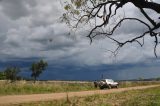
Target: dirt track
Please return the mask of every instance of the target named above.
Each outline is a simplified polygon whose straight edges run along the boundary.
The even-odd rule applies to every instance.
[[[44,94],[40,94],[24,95],[18,95],[4,96],[0,96],[0,106],[12,104],[25,103],[31,102],[42,101],[55,100],[62,99],[67,97],[67,93],[68,95],[68,97],[72,97],[77,96],[77,97],[86,96],[97,94],[104,94],[113,93],[125,91],[131,90],[144,89],[154,87],[160,86],[160,85],[151,85],[149,86],[143,86],[133,87],[125,88],[113,89],[107,90],[109,89],[104,90],[100,90],[86,91],[75,92],[61,93],[56,93]]]

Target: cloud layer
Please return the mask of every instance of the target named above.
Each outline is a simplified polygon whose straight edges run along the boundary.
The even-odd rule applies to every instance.
[[[153,52],[153,39],[145,38],[145,45],[142,49],[139,45],[135,43],[125,46],[120,50],[118,55],[115,58],[112,53],[107,50],[113,50],[117,47],[113,42],[107,39],[94,40],[94,42],[90,45],[89,39],[85,37],[87,32],[81,30],[75,35],[71,33],[69,28],[64,24],[59,22],[59,17],[64,13],[63,8],[59,0],[2,0],[0,3],[0,57],[2,62],[16,61],[18,60],[22,61],[25,59],[37,58],[41,58],[45,59],[51,63],[49,64],[60,64],[60,67],[67,63],[67,65],[72,65],[76,67],[79,66],[80,68],[86,66],[100,66],[103,64],[107,65],[122,64],[131,64],[139,62],[143,62],[152,58],[155,58]],[[124,37],[129,38],[133,37],[138,35],[146,29],[137,23],[127,22],[116,32],[114,36],[118,39],[125,40]],[[127,11],[125,11],[128,16],[142,17],[142,16],[137,9],[133,9],[133,5],[129,4],[129,5],[125,7]],[[151,15],[157,18],[157,16],[151,13]],[[158,46],[157,53],[160,52],[159,48]],[[123,78],[124,76],[119,75]],[[64,70],[67,68],[65,66]]]

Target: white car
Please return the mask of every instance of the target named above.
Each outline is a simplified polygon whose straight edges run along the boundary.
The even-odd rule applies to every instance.
[[[111,79],[103,79],[98,82],[94,82],[95,87],[99,87],[100,89],[109,88],[109,89],[114,88],[118,88],[118,84],[119,86],[118,82],[116,82]]]

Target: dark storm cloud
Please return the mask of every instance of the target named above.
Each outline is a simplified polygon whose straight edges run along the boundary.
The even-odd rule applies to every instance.
[[[62,80],[60,79],[67,80],[97,80],[101,79],[102,75],[103,75],[104,78],[111,78],[115,80],[120,80],[133,79],[146,78],[150,78],[159,77],[160,71],[158,70],[159,64],[160,63],[154,62],[149,65],[146,63],[127,64],[119,64],[109,65],[103,64],[95,66],[85,66],[87,65],[81,66],[74,63],[71,64],[69,61],[69,63],[65,62],[65,63],[60,62],[56,63],[54,61],[51,65],[51,62],[50,65],[47,70],[44,74],[40,76],[40,79],[44,79],[48,80],[52,79],[57,80]],[[153,71],[150,71],[151,70]]]
[[[1,24],[0,26],[0,30],[4,30],[4,35],[1,34],[3,41],[5,46],[1,46],[1,49],[3,49],[3,53],[5,53],[8,55],[12,55],[17,57],[17,55],[21,57],[24,52],[26,57],[34,56],[38,53],[40,55],[51,58],[50,54],[52,54],[52,59],[53,58],[59,54],[58,58],[66,56],[83,51],[75,60],[82,62],[82,58],[84,62],[88,64],[93,63],[107,63],[111,61],[106,61],[105,57],[106,53],[103,51],[98,52],[100,47],[103,45],[107,45],[107,47],[112,49],[113,50],[115,46],[111,45],[113,44],[100,39],[99,42],[103,42],[96,45],[97,41],[90,46],[89,45],[89,39],[85,38],[86,34],[85,30],[89,28],[84,27],[84,30],[82,30],[75,34],[75,39],[73,38],[67,37],[69,33],[69,28],[65,25],[58,23],[58,19],[61,15],[63,13],[61,8],[63,8],[58,1],[46,0],[48,1],[38,0],[39,1],[33,0],[20,0],[22,1],[16,0],[5,0],[0,3],[2,9],[0,14],[4,20],[3,19],[4,24],[4,28]],[[144,31],[145,28],[141,27],[143,26],[138,24],[140,23],[133,22],[129,22],[127,21],[116,32],[115,34],[118,38],[119,39],[123,39],[123,38],[128,36],[128,38],[134,37],[139,35],[140,33]],[[129,12],[134,9],[129,5],[126,10],[126,14],[132,16],[137,12]],[[45,54],[40,52],[45,51]],[[56,55],[53,54],[53,52],[55,53],[56,51]],[[97,57],[96,55],[102,55]],[[16,19],[17,20],[12,20],[12,19]],[[127,51],[131,51],[131,49],[129,50]],[[93,56],[89,55],[92,54]]]
[[[112,78],[111,77],[120,79],[127,78],[127,75],[131,77],[137,77],[138,71],[133,70],[142,70],[141,75],[143,74],[145,69],[152,70],[155,66],[155,70],[159,68],[159,63],[157,62],[153,64],[144,62],[148,60],[152,60],[154,56],[152,49],[152,44],[147,42],[152,42],[152,40],[148,38],[145,41],[146,46],[142,48],[134,44],[131,44],[122,48],[115,59],[111,53],[112,52],[106,52],[108,49],[113,51],[116,47],[113,42],[107,39],[102,39],[94,40],[90,46],[90,40],[84,36],[88,35],[87,34],[86,30],[90,28],[84,27],[75,33],[68,28],[68,26],[62,23],[59,23],[59,18],[63,13],[63,7],[61,7],[59,0],[4,0],[0,2],[0,48],[1,68],[10,65],[16,65],[21,66],[24,68],[28,67],[33,61],[37,61],[43,58],[49,62],[49,67],[45,74],[41,76],[42,80],[47,78],[52,79],[88,79],[99,78],[103,73],[107,77]],[[121,40],[127,40],[123,38],[129,38],[137,36],[147,29],[140,24],[136,22],[132,22],[126,21],[116,32],[113,37],[115,37]],[[142,17],[143,20],[143,15],[138,12],[138,9],[134,9],[133,4],[132,6],[128,5],[125,12],[127,17],[133,17],[131,16]],[[150,76],[146,72],[146,77]],[[153,14],[150,15],[154,16]],[[157,71],[154,72],[158,73]]]

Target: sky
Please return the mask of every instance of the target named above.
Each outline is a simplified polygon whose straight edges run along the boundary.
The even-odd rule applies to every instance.
[[[9,66],[14,66],[21,67],[21,74],[26,77],[30,77],[31,72],[29,67],[30,67],[32,63],[43,59],[48,62],[49,66],[39,78],[43,80],[96,80],[101,78],[102,74],[106,78],[111,78],[117,80],[131,79],[144,78],[151,78],[160,77],[160,59],[155,57],[153,50],[154,45],[154,39],[149,37],[145,37],[145,45],[142,47],[135,43],[130,44],[126,45],[120,49],[116,57],[115,58],[111,52],[107,51],[116,49],[116,45],[111,41],[107,39],[103,38],[95,39],[91,45],[89,40],[86,36],[87,32],[84,30],[88,28],[86,26],[75,33],[64,23],[60,22],[60,18],[64,12],[63,6],[59,0],[1,0],[0,3],[0,63],[0,69],[3,70]],[[128,22],[128,21],[115,32],[115,38],[124,41],[124,38],[129,38],[134,37],[142,33],[146,29],[141,24],[134,22]],[[133,6],[132,4],[128,4],[122,9],[128,17],[137,17],[145,20],[145,19],[138,9]],[[152,18],[154,18],[157,22],[159,16],[155,12],[150,10],[146,10]],[[158,45],[157,50],[157,55],[160,56],[160,49]],[[155,0],[155,2],[160,3],[158,0]]]

